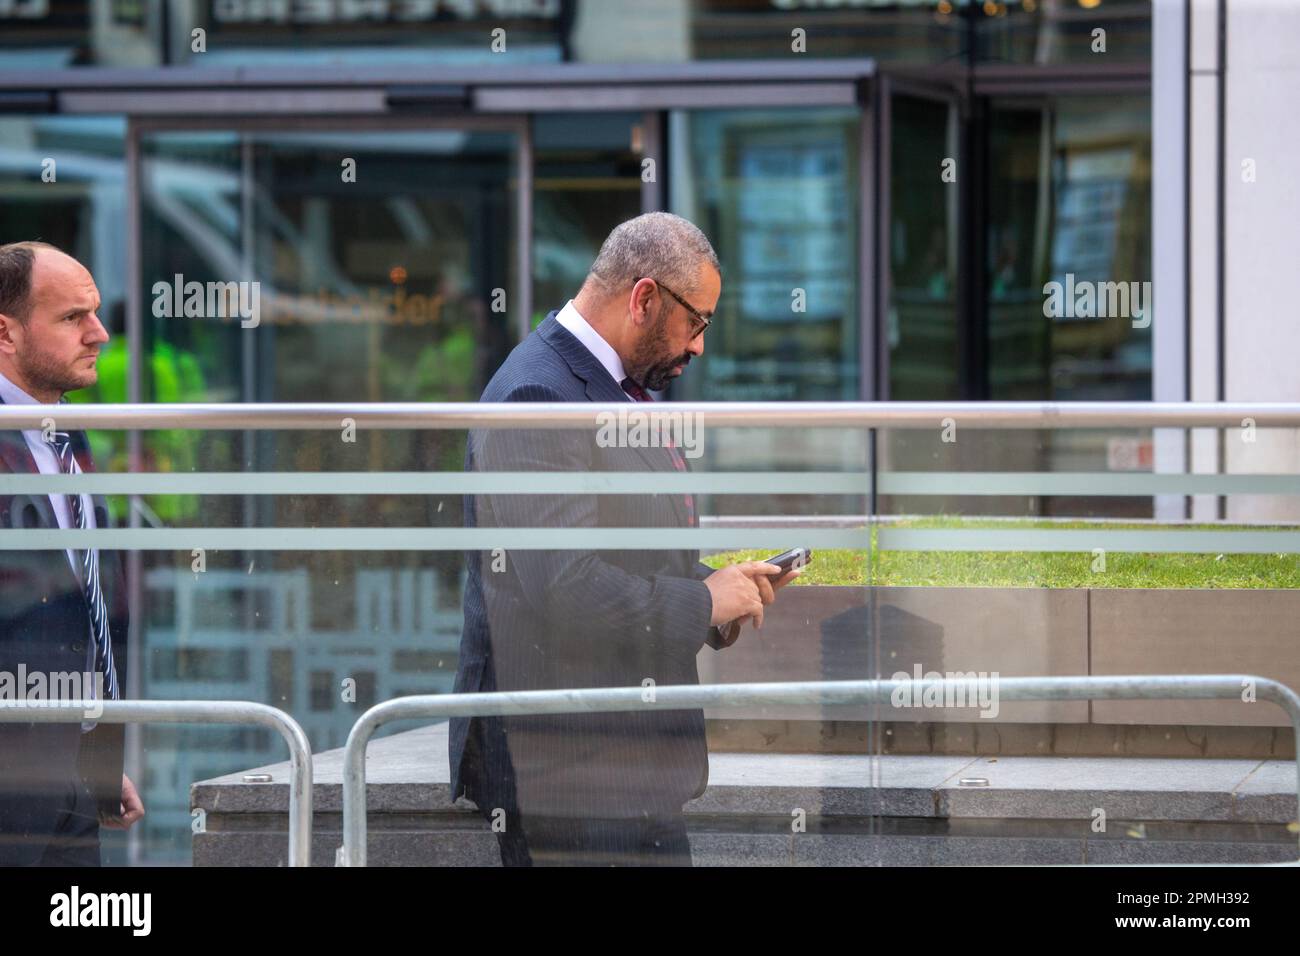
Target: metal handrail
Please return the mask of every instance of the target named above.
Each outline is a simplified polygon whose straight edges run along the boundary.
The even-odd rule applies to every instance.
[[[285,712],[265,704],[242,701],[56,700],[0,700],[0,722],[25,723],[83,722],[89,713],[99,723],[178,723],[255,725],[277,730],[288,744],[290,755],[289,807],[289,867],[310,867],[310,844],[312,828],[312,758],[310,744],[301,726]]]
[[[998,429],[1242,427],[1247,419],[1257,428],[1300,427],[1300,403],[1010,402],[673,402],[635,410],[649,415],[698,415],[712,427],[760,426],[786,428],[838,427],[939,428],[949,418],[960,428]],[[600,426],[608,415],[628,411],[631,403],[348,403],[36,405],[0,406],[0,429],[38,429],[46,418],[53,418],[60,428],[146,430],[189,428],[201,430],[337,430],[346,418],[362,429],[566,428]]]
[[[655,687],[652,699],[646,700],[646,687],[559,690],[411,696],[393,699],[373,706],[356,721],[346,742],[343,773],[343,842],[338,865],[365,866],[367,845],[365,770],[366,747],[374,732],[385,723],[402,719],[573,713],[595,713],[711,707],[730,709],[752,705],[889,703],[895,691],[906,689],[915,695],[970,689],[969,680],[940,679],[936,680],[877,680],[765,683]],[[1247,686],[1252,686],[1257,699],[1273,701],[1287,712],[1297,736],[1297,808],[1300,815],[1300,695],[1277,681],[1255,675],[1154,675],[997,678],[998,699],[1023,700],[1133,699],[1238,699]]]

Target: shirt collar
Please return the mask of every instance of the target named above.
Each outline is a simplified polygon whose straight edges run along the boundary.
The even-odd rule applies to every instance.
[[[6,404],[16,405],[21,404],[35,405],[42,404],[0,373],[0,396]]]
[[[627,376],[621,359],[616,351],[585,319],[577,310],[572,300],[569,300],[556,316],[556,320],[588,349],[612,377],[615,383],[620,385]]]

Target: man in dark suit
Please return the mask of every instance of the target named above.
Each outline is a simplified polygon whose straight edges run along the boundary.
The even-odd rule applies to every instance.
[[[121,698],[125,680],[127,620],[124,580],[117,552],[70,550],[0,551],[0,685],[8,696],[30,699]],[[99,866],[99,824],[125,830],[144,814],[134,784],[123,773],[123,725],[97,723],[89,710],[78,723],[0,723],[0,865]],[[67,392],[96,383],[98,351],[109,337],[96,315],[101,300],[91,274],[73,258],[45,243],[23,242],[0,246],[0,403],[57,405]],[[0,430],[0,473],[58,475],[94,470],[85,433],[60,430],[56,408],[43,429]],[[102,496],[60,494],[0,493],[0,534],[5,529],[104,528],[110,523]]]
[[[760,627],[765,606],[798,571],[773,581],[774,566],[752,561],[715,571],[698,561],[698,551],[646,550],[631,539],[624,549],[470,551],[456,692],[698,684],[696,658],[703,645],[726,646],[719,626],[748,619]],[[452,720],[450,750],[453,797],[467,795],[493,825],[505,865],[580,864],[691,864],[682,804],[705,791],[709,771],[702,710],[649,710],[635,712]],[[703,337],[721,292],[717,255],[699,229],[680,217],[654,212],[623,223],[609,235],[576,298],[546,318],[509,356],[481,394],[483,402],[648,402],[703,351]],[[467,447],[466,471],[552,472],[685,471],[682,448],[634,447],[600,440],[594,429],[472,430]],[[657,494],[483,494],[466,497],[466,525],[479,527],[630,528],[695,527],[694,496]]]

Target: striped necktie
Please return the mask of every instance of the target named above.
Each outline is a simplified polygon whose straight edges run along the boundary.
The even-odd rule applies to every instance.
[[[638,402],[653,402],[654,400],[641,386],[629,377],[624,379],[620,384],[624,391]],[[684,472],[688,470],[686,462],[680,451],[675,447],[669,438],[667,445],[674,467],[679,471]],[[698,525],[693,494],[688,493],[684,496],[688,519],[688,525],[693,528]]]
[[[119,699],[119,692],[112,650],[107,611],[100,583],[98,551],[92,547],[80,551],[81,576],[95,642],[96,669],[104,674],[107,698],[111,700]],[[63,473],[71,475],[81,473],[73,455],[69,433],[53,432],[51,443],[57,453]],[[81,493],[67,495],[74,526],[85,531],[87,523]]]

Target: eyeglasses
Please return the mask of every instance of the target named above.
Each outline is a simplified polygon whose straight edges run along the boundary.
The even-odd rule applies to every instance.
[[[694,333],[692,338],[698,337],[706,331],[711,323],[711,318],[707,316],[687,302],[684,298],[660,281],[649,277],[643,277],[655,282],[657,286],[666,292],[684,308],[685,308],[695,321],[702,324]],[[643,281],[639,279],[635,281]]]

